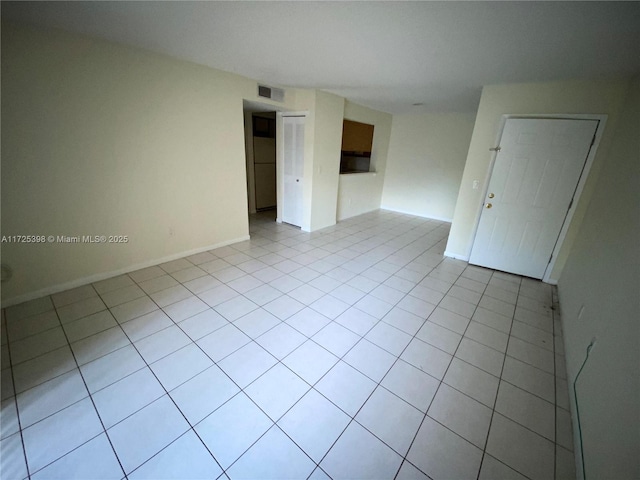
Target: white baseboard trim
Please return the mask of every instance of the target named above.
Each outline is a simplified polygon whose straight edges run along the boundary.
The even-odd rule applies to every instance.
[[[410,211],[381,206],[379,210],[384,210],[392,212],[410,215],[431,220],[439,221],[448,223],[452,223],[452,218],[448,218],[429,216]]]
[[[376,211],[380,209],[379,207],[374,207],[374,208],[360,212],[356,214],[351,215],[337,218],[337,222],[343,221],[352,218],[369,213]]]
[[[468,263],[469,257],[468,255],[462,255],[447,251],[445,251],[444,254],[444,256],[452,258],[459,260],[466,261],[467,261]]]
[[[91,275],[60,284],[55,285],[32,292],[16,296],[2,301],[2,308],[5,308],[42,297],[62,292],[71,289],[100,281],[148,267],[154,266],[174,260],[244,241],[249,240],[250,236],[246,235],[239,238],[174,254],[164,257],[147,261],[126,267],[118,270]]]

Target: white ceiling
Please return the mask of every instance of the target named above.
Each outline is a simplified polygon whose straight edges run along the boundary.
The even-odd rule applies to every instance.
[[[216,2],[117,1],[113,2],[2,2],[2,17],[70,30],[144,48],[246,76],[272,85],[323,89],[364,105],[392,113],[419,111],[474,111],[477,107],[482,86],[489,84],[544,81],[577,78],[595,78],[640,72],[640,2],[329,2]]]

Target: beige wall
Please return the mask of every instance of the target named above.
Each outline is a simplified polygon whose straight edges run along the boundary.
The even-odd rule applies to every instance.
[[[128,244],[2,244],[2,261],[14,270],[13,278],[2,285],[3,306],[193,252],[248,238],[247,199],[242,99],[257,100],[256,81],[152,53],[58,31],[33,29],[2,23],[2,235],[128,235]],[[295,107],[295,92],[287,92],[287,103]]]
[[[347,174],[341,174],[339,180],[338,204],[337,209],[337,220],[340,221],[368,212],[376,210],[380,208],[380,189],[382,183],[380,174],[371,172],[369,173]]]
[[[573,219],[551,275],[552,281],[559,277],[584,214],[585,207],[591,196],[598,172],[609,148],[628,84],[628,78],[603,81],[573,81],[533,84],[521,84],[486,86],[483,90],[458,195],[450,234],[446,250],[447,255],[468,259],[483,201],[483,196],[489,171],[491,156],[490,147],[494,148],[502,115],[509,114],[607,114],[608,118],[602,139],[581,199],[576,208]],[[472,189],[473,180],[478,180],[480,184],[477,190]]]
[[[611,147],[603,162],[598,181],[558,284],[563,324],[569,384],[571,386],[586,355],[586,348],[593,337],[597,339],[577,384],[587,478],[640,479],[640,375],[640,303],[638,298],[640,280],[640,80],[636,80],[625,102],[625,106],[612,139]],[[576,454],[580,451],[575,411],[573,407]]]
[[[370,109],[346,100],[344,111],[344,118],[358,122],[374,125],[374,134],[370,169],[373,173],[340,175],[337,211],[337,219],[341,220],[365,213],[380,208],[383,184],[385,176],[391,131],[392,115]]]
[[[384,188],[382,198],[382,208],[451,222],[459,189],[475,118],[475,114],[422,114],[420,115],[397,115],[393,117],[387,169],[384,179]]]
[[[310,168],[312,173],[311,198],[311,208],[308,231],[313,231],[336,224],[337,201],[339,178],[340,154],[344,108],[344,98],[318,90],[316,93],[315,104],[311,114],[314,119],[307,118],[307,122],[311,121],[313,126],[313,157],[311,162],[305,161],[305,190],[307,185],[307,172]],[[305,145],[309,140],[307,136],[307,129],[305,129]]]

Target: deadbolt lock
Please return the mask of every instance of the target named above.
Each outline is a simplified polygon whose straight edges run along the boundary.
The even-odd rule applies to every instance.
[[[488,209],[492,208],[492,203],[487,203],[486,206],[487,210]]]
[[[492,193],[489,193],[488,197],[490,198],[494,198],[496,196]]]

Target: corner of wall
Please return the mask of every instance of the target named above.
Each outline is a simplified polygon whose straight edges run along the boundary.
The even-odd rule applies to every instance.
[[[313,154],[313,162],[311,166],[311,214],[309,224],[310,230],[314,231],[336,224],[340,153],[342,135],[342,124],[345,98],[326,92],[317,90],[314,115]],[[305,167],[305,176],[308,171]]]
[[[379,209],[381,205],[383,187],[388,156],[392,117],[391,114],[374,110],[346,100],[344,110],[344,119],[374,125],[374,133],[371,162],[372,172],[359,174],[350,174],[340,175],[337,208],[337,219],[341,220]]]
[[[584,450],[586,478],[640,478],[640,431],[636,420],[640,417],[640,378],[636,367],[640,364],[638,341],[640,337],[640,305],[637,300],[640,281],[640,258],[637,253],[640,242],[640,136],[640,80],[636,79],[625,98],[617,128],[611,132],[611,148],[606,150],[590,201],[586,202],[584,216],[558,282],[568,381],[570,385],[576,381],[578,371],[582,372],[576,385],[577,400],[571,395],[570,405],[572,409],[575,448],[579,477],[582,477],[580,449]],[[593,338],[596,342],[587,357],[587,348]]]

